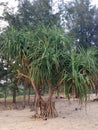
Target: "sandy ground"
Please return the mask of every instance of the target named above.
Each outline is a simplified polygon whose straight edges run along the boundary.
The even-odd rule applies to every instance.
[[[53,119],[49,119],[45,121],[46,120],[38,119],[39,120],[32,119],[33,112],[32,111],[31,113],[29,108],[22,110],[12,110],[0,111],[0,130],[98,130],[98,101],[90,102],[89,101],[85,108],[85,105],[82,105],[82,106],[77,103],[79,102],[75,100],[71,100],[69,103],[67,100],[63,99],[57,99],[56,103],[56,107],[59,115],[57,118]]]

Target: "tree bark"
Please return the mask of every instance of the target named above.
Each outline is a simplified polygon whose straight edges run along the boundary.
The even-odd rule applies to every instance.
[[[56,85],[54,89],[51,89],[53,88],[49,87],[49,94],[48,92],[49,95],[48,100],[45,101],[45,99],[44,101],[40,94],[40,92],[39,92],[37,87],[32,79],[33,78],[30,78],[26,75],[23,74],[18,71],[19,77],[21,75],[22,76],[30,80],[30,81],[35,93],[35,100],[34,105],[35,115],[32,117],[37,118],[42,118],[46,120],[48,118],[53,118],[58,116],[57,112],[55,108],[55,102],[52,101],[52,98],[53,92],[57,87],[58,89],[59,83],[60,85],[62,81],[61,81]],[[50,86],[52,85],[48,85]]]
[[[7,93],[6,86],[4,89],[4,102],[6,108],[6,103]]]
[[[14,86],[13,91],[13,103],[16,103],[16,88]]]
[[[24,86],[23,99],[23,104],[22,105],[24,109],[26,105],[26,91],[27,83],[27,79],[25,77],[24,82]]]
[[[30,97],[31,91],[31,87],[27,88],[29,89],[28,92],[29,90],[28,95],[28,105],[30,105]]]
[[[49,95],[48,100],[43,100],[43,99],[40,94],[40,93],[37,92],[39,91],[35,89],[36,91],[35,104],[34,105],[35,109],[35,113],[34,117],[37,118],[43,118],[45,120],[48,118],[53,118],[58,116],[57,112],[55,108],[55,102],[52,101],[52,98],[53,92],[51,88],[49,88],[49,92],[48,93]]]

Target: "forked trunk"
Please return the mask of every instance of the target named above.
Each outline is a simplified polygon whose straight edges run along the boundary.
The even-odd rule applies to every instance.
[[[38,98],[39,97],[36,97],[34,105],[35,115],[33,117],[37,118],[41,118],[46,120],[48,118],[53,118],[58,116],[57,112],[55,108],[55,101],[54,103],[50,97],[48,100],[43,100],[42,97]]]
[[[53,90],[52,90],[50,86],[49,91],[49,95],[48,100],[44,100],[41,96],[39,91],[38,90],[38,89],[32,79],[30,77],[30,81],[35,93],[35,98],[34,107],[35,115],[32,117],[38,118],[42,118],[46,120],[48,118],[53,118],[58,116],[57,112],[55,108],[55,102],[52,101]],[[18,72],[18,73],[22,75],[23,77],[27,78],[29,77],[25,75]]]
[[[52,94],[53,96],[52,90],[53,89],[49,88],[49,95],[48,100],[44,100],[41,96],[33,81],[31,81],[31,83],[35,91],[35,96],[36,94],[35,99],[34,105],[35,115],[33,117],[37,118],[41,118],[46,120],[48,118],[53,118],[58,116],[57,112],[55,108],[55,102],[52,101]]]

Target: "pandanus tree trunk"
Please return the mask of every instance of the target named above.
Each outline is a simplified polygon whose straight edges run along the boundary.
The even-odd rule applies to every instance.
[[[27,82],[27,78],[25,78],[24,81],[24,86],[23,99],[23,105],[22,103],[23,108],[25,108],[26,102],[26,90],[28,83]]]
[[[57,117],[58,116],[57,112],[55,108],[55,103],[56,102],[52,101],[52,97],[53,93],[51,88],[49,88],[49,96],[47,100],[46,100],[42,98],[40,93],[32,80],[31,79],[31,83],[35,93],[35,98],[34,107],[35,113],[34,117],[37,118],[43,118],[44,119]]]
[[[31,91],[31,87],[29,87],[28,90],[28,105],[30,105],[30,97]]]
[[[35,115],[33,117],[37,118],[41,118],[45,119],[49,118],[53,118],[58,116],[57,112],[55,108],[55,102],[52,101],[53,91],[56,89],[53,90],[50,86],[49,89],[49,94],[48,92],[49,96],[47,100],[46,100],[42,98],[40,93],[37,87],[32,79],[33,78],[30,78],[27,76],[23,74],[18,71],[18,75],[21,76],[22,76],[28,79],[28,77],[31,83],[31,85],[35,93],[35,97],[34,106]],[[55,89],[57,87],[56,85]]]

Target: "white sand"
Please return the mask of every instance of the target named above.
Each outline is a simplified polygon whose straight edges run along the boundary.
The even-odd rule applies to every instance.
[[[59,99],[56,103],[56,107],[59,115],[60,116],[54,119],[50,119],[46,120],[47,121],[41,119],[37,120],[32,119],[33,112],[30,112],[30,109],[20,110],[14,110],[0,111],[0,130],[98,130],[98,103],[97,101],[88,103],[85,109],[84,105],[80,111],[80,105],[76,102],[78,101],[72,101],[69,103],[64,99]]]

